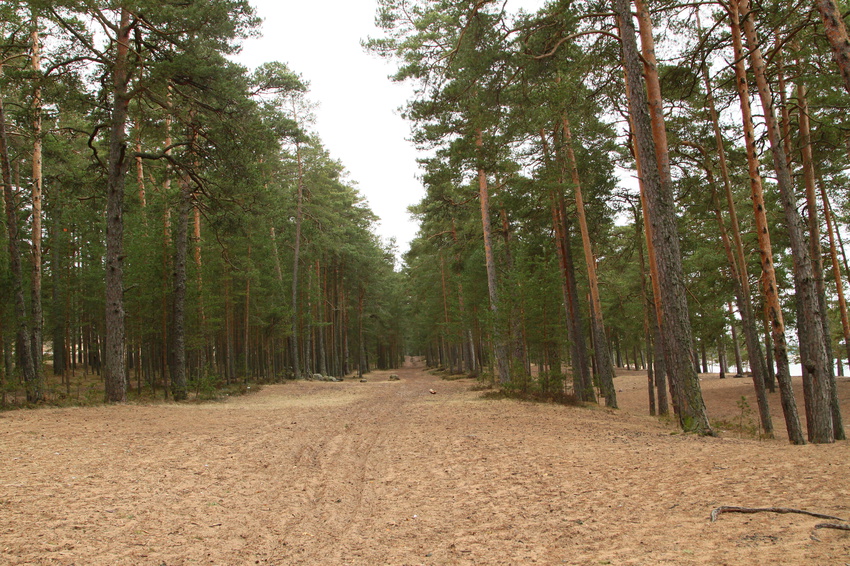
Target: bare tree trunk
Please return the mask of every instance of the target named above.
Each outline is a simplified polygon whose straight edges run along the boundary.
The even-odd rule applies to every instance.
[[[517,305],[522,299],[517,300],[513,296],[507,303],[509,321],[508,325],[510,334],[510,348],[508,355],[511,377],[514,382],[520,381],[524,389],[528,383],[527,378],[530,374],[527,367],[527,359],[522,324],[524,317],[521,304]],[[511,253],[510,228],[506,208],[500,208],[500,214],[502,225],[502,233],[504,242],[505,272],[513,273],[513,261]],[[516,286],[521,286],[521,282],[515,282]]]
[[[748,352],[763,434],[768,438],[774,438],[774,431],[769,407],[761,361],[761,353],[754,323],[751,303],[745,299],[744,285],[742,284],[743,276],[738,270],[738,265],[732,251],[732,246],[720,208],[719,198],[716,192],[714,179],[709,164],[705,163],[708,183],[712,188],[712,197],[716,218],[718,222],[718,230],[730,267],[733,285],[744,325],[746,343]],[[748,325],[747,321],[753,323]]]
[[[832,361],[831,331],[829,326],[823,266],[823,255],[821,245],[820,227],[817,212],[816,177],[812,153],[809,115],[806,88],[802,81],[797,82],[797,101],[799,112],[799,130],[808,216],[809,239],[813,273],[818,304],[820,308],[827,364],[827,377],[829,389],[829,405],[832,416],[833,433],[835,440],[846,440]]]
[[[593,315],[592,322],[595,347],[594,352],[599,373],[598,377],[601,393],[606,401],[606,406],[616,408],[617,402],[613,379],[614,374],[604,326],[601,302],[599,293],[595,259],[588,229],[578,169],[572,145],[572,139],[569,121],[565,116],[562,122],[564,134],[564,145],[570,169],[576,202],[576,207],[586,264]]]
[[[43,347],[42,264],[42,225],[43,209],[42,140],[42,93],[39,79],[36,79],[36,85],[33,96],[33,137],[32,174],[32,232],[31,236],[32,246],[31,329],[31,349],[33,361],[33,382],[27,386],[28,402],[37,402],[43,399],[45,385],[42,365]],[[32,15],[33,30],[31,34],[31,66],[37,78],[41,75],[40,42],[38,28],[38,19],[34,9]]]
[[[317,371],[324,376],[327,375],[326,355],[325,346],[325,331],[323,309],[325,293],[327,286],[327,281],[322,282],[320,262],[317,258],[316,263],[316,280],[319,287],[319,291],[318,295],[320,299],[317,308],[316,328],[317,346],[316,352],[317,362]]]
[[[737,269],[736,288],[737,301],[742,320],[742,327],[754,382],[757,391],[764,388],[767,382],[767,370],[760,344],[756,319],[753,309],[746,255],[744,250],[740,227],[729,174],[723,138],[707,68],[703,65],[702,73],[707,95],[708,108],[715,136],[716,148],[725,192],[727,209],[730,221],[732,238],[735,253],[729,258],[730,265]],[[741,360],[737,360],[739,375],[741,374]],[[725,227],[721,216],[718,220]],[[740,351],[736,352],[740,359]]]
[[[21,254],[19,246],[21,239],[17,222],[17,207],[14,193],[11,166],[9,158],[6,127],[6,118],[2,93],[0,93],[0,164],[4,193],[10,264],[14,294],[16,321],[16,342],[18,349],[18,358],[22,371],[24,382],[27,386],[27,398],[34,397],[30,391],[32,386],[35,382],[35,370],[28,325],[24,295]]]
[[[204,302],[202,261],[201,248],[201,217],[199,205],[197,201],[197,193],[193,193],[193,239],[194,248],[193,253],[196,270],[196,283],[198,307],[198,314],[200,326],[201,338],[198,361],[199,367],[199,372],[203,372],[207,370],[207,323]]]
[[[368,373],[368,367],[366,367],[366,359],[365,346],[363,334],[363,307],[365,292],[364,288],[360,286],[358,297],[358,377],[362,379],[365,372]]]
[[[638,51],[634,25],[628,0],[614,0],[612,7],[619,18],[625,72],[628,89],[629,113],[633,124],[638,160],[643,164],[642,173],[646,193],[647,215],[652,226],[652,237],[655,244],[662,304],[664,334],[668,344],[667,353],[672,372],[681,386],[683,405],[679,407],[679,421],[682,428],[713,436],[705,409],[698,378],[689,360],[689,353],[692,337],[682,269],[672,187],[663,182],[659,174],[654,137],[643,80],[640,55]]]
[[[479,196],[485,252],[485,257],[490,305],[493,318],[493,344],[496,367],[496,378],[500,384],[507,384],[510,380],[510,376],[507,359],[507,350],[499,317],[498,291],[495,259],[492,244],[491,225],[489,205],[489,194],[486,173],[482,167],[478,167]],[[483,134],[479,128],[476,132],[476,142],[479,152],[483,152]]]
[[[303,165],[300,142],[296,143],[296,149],[297,167],[298,167],[296,211],[296,230],[293,255],[292,278],[292,296],[291,305],[292,311],[290,345],[290,355],[295,379],[299,379],[301,375],[299,360],[298,304],[298,276],[301,241],[301,234],[303,214]]]
[[[588,365],[586,345],[580,311],[578,307],[578,295],[575,286],[575,277],[566,218],[566,208],[563,193],[552,191],[551,196],[552,219],[556,250],[560,264],[562,289],[568,340],[570,344],[573,390],[578,399],[585,402],[596,402],[595,393]],[[550,157],[545,132],[541,129],[541,138],[544,150],[544,158],[550,162]],[[560,178],[559,185],[563,185],[563,178]]]
[[[168,324],[169,320],[168,291],[169,286],[167,278],[163,278],[161,305],[161,344],[162,352],[160,365],[163,385],[164,398],[168,399],[170,388],[168,371],[169,345],[169,339]],[[163,254],[163,273],[169,273],[169,250],[171,243],[171,210],[168,204],[172,185],[172,166],[167,162],[165,168],[165,178],[163,184],[164,201],[163,224],[163,240],[162,244]],[[165,117],[165,139],[166,155],[171,155],[173,117],[170,110],[171,96],[169,87],[168,94],[168,101],[169,107]]]
[[[250,360],[251,354],[250,331],[250,309],[251,287],[251,278],[250,271],[246,278],[244,313],[243,344],[243,381],[246,382],[251,378],[251,365]],[[250,243],[247,250],[247,259],[250,264],[252,249]]]
[[[634,223],[635,227],[641,277],[641,293],[644,305],[644,329],[646,337],[648,391],[650,398],[650,415],[656,415],[656,406],[659,415],[669,415],[669,410],[666,387],[664,358],[659,346],[661,339],[655,307],[647,288],[647,270],[642,241],[642,222],[639,205],[633,204]]]
[[[743,61],[743,46],[736,2],[730,2],[730,19],[735,57],[735,71],[743,121],[753,204],[760,250],[765,300],[768,306],[772,323],[772,332],[782,406],[790,441],[795,444],[804,444],[791,383],[784,331],[784,320],[779,302],[770,237],[768,228],[764,198],[755,145],[755,140],[746,74]]]
[[[811,418],[807,418],[809,440],[816,443],[834,443],[833,417],[830,405],[830,379],[823,319],[825,315],[818,300],[811,255],[804,233],[802,220],[796,206],[796,199],[787,160],[775,116],[773,99],[767,79],[765,65],[760,49],[748,0],[739,0],[739,12],[744,15],[741,25],[749,50],[751,63],[764,113],[765,123],[771,148],[781,203],[785,214],[785,223],[794,262],[795,293],[798,307],[798,334],[803,371],[804,388],[807,392],[807,413],[811,413]]]
[[[188,395],[188,386],[186,366],[185,313],[187,272],[188,236],[189,211],[192,205],[192,191],[189,179],[184,175],[180,182],[180,198],[175,237],[174,282],[173,295],[173,323],[172,327],[173,355],[171,378],[172,395],[175,401],[184,401]]]
[[[129,72],[130,12],[122,6],[117,34],[117,50],[113,70],[113,104],[111,114],[107,181],[106,282],[106,321],[104,351],[104,367],[105,401],[110,402],[122,402],[126,401],[127,381],[125,357],[126,353],[123,266],[123,209],[125,176],[128,165],[125,129],[129,103]]]
[[[836,291],[838,298],[843,334],[845,342],[846,354],[846,359],[850,362],[850,321],[848,318],[847,305],[843,287],[843,282],[837,252],[834,227],[828,198],[825,187],[821,179],[820,186],[820,190],[830,247],[830,255],[833,274],[836,286]]]

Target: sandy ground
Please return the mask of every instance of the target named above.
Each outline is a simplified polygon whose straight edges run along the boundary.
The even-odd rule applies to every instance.
[[[472,380],[444,381],[410,366],[397,372],[402,381],[388,381],[389,371],[371,374],[367,383],[298,382],[266,387],[258,393],[218,403],[27,410],[0,413],[0,564],[153,565],[214,564],[339,565],[494,564],[737,565],[850,565],[850,532],[813,528],[823,520],[801,515],[725,514],[710,523],[710,510],[721,505],[794,507],[850,519],[850,444],[795,447],[783,440],[761,441],[726,432],[718,439],[679,434],[671,424],[645,415],[644,375],[624,372],[616,379],[622,409],[582,408],[483,398]],[[751,391],[749,381],[703,376],[711,417],[732,421],[742,414],[737,402]],[[850,420],[850,383],[840,383],[846,419]]]

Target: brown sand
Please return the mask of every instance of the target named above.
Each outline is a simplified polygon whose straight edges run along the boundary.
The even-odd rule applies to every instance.
[[[793,447],[784,440],[760,441],[729,431],[714,439],[680,434],[671,424],[645,415],[644,374],[621,371],[616,383],[622,408],[616,411],[483,398],[472,380],[444,381],[410,366],[397,372],[402,381],[387,381],[390,372],[373,372],[365,384],[353,379],[342,383],[299,382],[265,387],[261,392],[219,403],[28,410],[0,413],[0,563],[77,565],[294,564],[329,565],[501,564],[730,565],[850,565],[850,532],[813,528],[824,520],[802,515],[725,514],[710,523],[710,510],[721,505],[794,507],[850,519],[850,444]],[[749,381],[704,376],[703,384],[711,417],[732,422],[755,422],[736,405],[744,394],[755,411]],[[850,419],[850,382],[840,382],[845,418]]]

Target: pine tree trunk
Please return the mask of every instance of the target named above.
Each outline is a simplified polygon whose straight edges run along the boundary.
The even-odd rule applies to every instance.
[[[550,194],[555,247],[561,270],[561,282],[568,340],[570,344],[573,390],[578,399],[585,402],[595,402],[596,400],[587,360],[586,346],[580,312],[578,308],[578,296],[575,286],[575,277],[566,218],[566,208],[563,193],[556,194],[553,190]],[[541,138],[546,161],[551,162],[545,132],[541,129]],[[563,179],[559,179],[559,185],[563,185]]]
[[[746,343],[757,401],[763,434],[768,438],[774,438],[774,432],[766,390],[762,362],[762,355],[753,319],[752,306],[745,294],[743,281],[744,277],[738,270],[738,264],[732,251],[732,247],[721,211],[715,183],[710,167],[706,164],[706,170],[708,183],[712,188],[713,203],[718,224],[718,230],[730,267],[734,290],[741,314],[744,327]],[[736,352],[739,359],[741,352]],[[730,316],[732,314],[730,303]]]
[[[199,205],[196,201],[198,195],[193,193],[193,234],[192,239],[194,246],[193,255],[196,271],[196,284],[198,308],[198,318],[200,326],[201,341],[200,341],[198,362],[199,372],[203,372],[207,371],[207,322],[206,318],[203,288],[203,277],[201,247],[201,217]]]
[[[843,18],[834,0],[816,0],[815,4],[822,18],[825,33],[832,49],[833,55],[846,89],[850,93],[850,43]]]
[[[826,298],[820,228],[817,212],[816,177],[812,153],[809,115],[806,86],[799,80],[797,86],[797,102],[799,113],[800,150],[803,166],[808,218],[810,249],[815,287],[819,306],[822,314],[821,319],[827,358],[827,377],[829,384],[829,404],[832,417],[834,440],[846,440],[832,361],[831,333],[828,321],[828,308]]]
[[[763,316],[762,314],[763,331],[766,355],[765,358],[765,363],[767,370],[769,391],[772,393],[775,392],[775,384],[777,380],[776,372],[774,366],[774,362],[771,353],[773,350],[772,328],[770,316],[770,309],[766,300],[762,300],[762,304]]]
[[[64,308],[66,297],[69,292],[68,286],[69,282],[62,276],[66,269],[65,258],[68,252],[66,244],[66,239],[62,230],[62,207],[58,200],[58,194],[55,194],[51,201],[52,231],[50,252],[52,268],[51,274],[52,286],[52,317],[53,365],[53,375],[62,376],[64,383],[68,362],[66,351],[65,331],[67,312]]]
[[[327,370],[325,344],[325,336],[324,313],[323,305],[325,304],[325,300],[320,300],[317,306],[316,331],[317,343],[316,358],[317,356],[317,372],[324,376],[328,374]],[[316,275],[317,285],[320,287],[318,296],[323,299],[327,286],[326,281],[322,285],[321,269],[319,260],[316,260]]]
[[[467,324],[463,285],[459,278],[457,283],[458,293],[458,301],[461,324],[461,339],[463,351],[463,357],[466,363],[466,370],[471,374],[477,374],[477,362],[475,354],[475,348],[472,330],[468,326],[464,331],[464,328]],[[455,219],[452,217],[452,230],[453,240],[456,247],[458,246],[458,239]],[[459,264],[461,257],[459,251],[455,255],[455,261]]]
[[[189,214],[192,204],[192,191],[189,180],[185,175],[180,182],[180,199],[175,236],[175,249],[173,282],[173,319],[171,336],[173,341],[172,348],[173,355],[171,377],[172,396],[175,401],[182,401],[188,398],[188,385],[186,365],[186,337],[185,312],[187,277],[188,233]]]
[[[106,319],[104,353],[104,367],[105,401],[110,402],[126,402],[127,381],[125,357],[126,353],[123,263],[123,219],[125,174],[128,166],[125,128],[130,97],[128,92],[129,80],[128,58],[130,38],[130,12],[122,6],[116,41],[117,51],[112,71],[113,83],[113,95],[109,144],[107,183],[106,276]]]
[[[31,321],[31,349],[33,361],[33,382],[27,386],[27,402],[37,402],[43,400],[45,384],[42,363],[43,347],[42,266],[42,193],[43,182],[42,167],[42,91],[37,79],[32,102],[33,118],[32,191],[32,229],[31,234],[32,248]],[[36,77],[41,75],[40,42],[38,28],[38,19],[33,9],[33,30],[31,34],[31,66]]]
[[[522,304],[518,305],[515,297],[508,300],[509,312],[509,323],[511,350],[508,355],[511,366],[510,373],[514,382],[519,381],[526,387],[530,373],[527,368],[527,359],[523,334],[522,322],[524,318],[522,311]],[[500,212],[502,223],[502,232],[504,243],[505,270],[508,274],[513,272],[513,261],[511,249],[510,227],[506,209],[501,207]],[[515,282],[516,286],[521,286],[520,282]],[[517,295],[522,296],[518,291]]]
[[[591,357],[588,352],[584,322],[581,312],[571,241],[571,226],[567,219],[565,200],[563,194],[559,194],[559,217],[562,235],[562,249],[564,256],[565,281],[567,282],[568,302],[567,306],[569,310],[568,317],[573,332],[572,337],[574,345],[572,352],[572,361],[574,390],[579,393],[579,399],[586,402],[596,402],[596,398],[591,371]]]
[[[293,366],[294,379],[300,379],[301,373],[299,359],[298,304],[298,275],[300,255],[302,222],[303,216],[303,166],[300,143],[296,143],[297,177],[296,218],[295,216],[296,230],[293,255],[292,278],[292,294],[291,305],[292,311],[290,345],[290,355]]]
[[[737,302],[741,316],[747,351],[756,391],[763,389],[768,382],[764,356],[761,349],[756,320],[752,305],[752,296],[746,257],[741,236],[741,232],[729,174],[723,138],[707,68],[703,65],[702,73],[707,95],[708,109],[713,126],[720,169],[725,191],[726,201],[735,253],[729,257],[729,264],[737,270],[737,277],[735,277]],[[738,358],[737,365],[740,376],[741,374],[741,365]],[[721,214],[718,219],[725,229]],[[735,350],[739,359],[741,351]],[[719,214],[720,205],[716,204]]]
[[[365,346],[363,332],[363,316],[365,291],[363,287],[359,288],[358,303],[358,377],[362,380],[364,373],[368,373],[368,369],[366,366],[366,361]]]
[[[493,249],[489,202],[489,194],[486,174],[482,166],[478,168],[479,197],[485,253],[485,258],[490,306],[493,319],[493,345],[496,368],[496,378],[499,384],[507,384],[510,380],[510,376],[507,357],[507,348],[504,340],[499,313],[498,291],[495,259]],[[476,143],[479,153],[483,152],[483,133],[479,128],[476,132]],[[483,160],[483,155],[478,157]]]
[[[250,271],[246,277],[245,288],[245,301],[244,306],[243,329],[243,382],[247,382],[251,377],[251,363],[250,320],[251,278]],[[252,248],[249,243],[247,251],[247,260],[250,265]]]
[[[669,407],[667,395],[665,373],[666,371],[663,356],[660,352],[660,330],[656,311],[647,288],[647,270],[642,241],[642,220],[640,216],[640,207],[633,205],[634,221],[641,276],[641,292],[644,308],[644,329],[646,338],[648,389],[649,395],[654,397],[650,401],[650,414],[654,416],[657,405],[657,414],[662,415],[669,415]],[[655,400],[657,396],[657,404]]]
[[[838,297],[839,307],[846,352],[846,359],[850,362],[850,319],[848,319],[848,313],[846,299],[844,294],[843,283],[837,252],[835,233],[833,225],[832,215],[826,190],[822,180],[820,182],[820,191],[830,248],[830,254],[832,269],[836,287],[836,292]]]
[[[735,59],[735,71],[743,122],[753,204],[762,265],[764,294],[770,313],[774,352],[777,365],[781,399],[786,426],[790,441],[795,444],[804,444],[791,382],[784,331],[784,320],[779,301],[773,259],[772,249],[767,221],[765,204],[755,145],[755,139],[746,73],[743,61],[743,47],[736,3],[730,2],[730,19]]]
[[[0,93],[0,169],[2,169],[2,177],[6,214],[6,222],[12,281],[15,306],[16,324],[16,341],[18,352],[18,359],[27,389],[27,397],[29,402],[31,395],[31,387],[35,382],[35,368],[29,333],[25,301],[24,296],[22,262],[20,248],[21,237],[19,231],[17,219],[18,208],[15,199],[13,185],[11,166],[9,159],[5,111],[2,93]]]
[[[164,399],[168,399],[170,388],[168,369],[169,365],[169,345],[170,341],[168,326],[170,310],[168,305],[169,287],[168,280],[164,276],[162,286],[161,309],[161,351],[160,369],[162,378]],[[164,201],[162,254],[163,260],[163,274],[170,272],[169,260],[171,243],[171,210],[168,203],[171,191],[172,179],[172,169],[170,163],[167,163],[165,169],[165,178],[163,184]],[[164,143],[166,148],[165,155],[171,155],[173,117],[169,106],[165,118],[165,138]],[[168,102],[170,107],[171,95],[169,87],[168,96]]]
[[[823,319],[825,315],[818,300],[811,255],[806,240],[802,221],[798,210],[786,154],[782,146],[782,140],[775,117],[773,99],[766,76],[765,63],[762,57],[748,0],[739,0],[739,13],[743,15],[742,27],[749,50],[751,63],[764,113],[765,124],[770,143],[780,200],[785,216],[785,223],[794,264],[795,295],[798,307],[798,335],[803,372],[804,390],[808,392],[808,412],[812,415],[807,421],[809,440],[815,443],[830,443],[835,441],[830,403],[830,379]]]
[[[601,393],[606,401],[606,406],[617,408],[616,392],[613,381],[614,374],[604,326],[602,308],[599,293],[595,258],[593,252],[588,229],[578,168],[572,144],[572,139],[569,121],[565,116],[562,123],[564,134],[564,144],[571,174],[576,203],[576,207],[584,253],[593,313],[592,328],[594,336],[596,364],[599,371],[598,377]]]
[[[671,373],[679,383],[683,403],[679,408],[679,423],[684,429],[710,435],[714,434],[707,417],[698,379],[689,360],[689,354],[692,337],[684,285],[672,187],[663,181],[659,172],[652,124],[649,114],[634,26],[628,0],[614,0],[613,7],[619,19],[628,92],[629,112],[634,130],[638,160],[643,164],[641,172],[646,193],[646,214],[652,227],[651,231],[657,258],[663,317],[662,324]]]

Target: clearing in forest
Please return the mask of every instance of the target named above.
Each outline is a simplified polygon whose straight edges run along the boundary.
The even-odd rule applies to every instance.
[[[672,425],[644,415],[644,374],[624,372],[615,380],[622,409],[582,408],[484,398],[472,380],[442,381],[417,367],[399,369],[400,381],[389,381],[390,371],[370,374],[366,383],[293,382],[267,387],[255,394],[216,403],[102,406],[93,408],[24,410],[0,413],[0,563],[69,565],[294,564],[620,564],[624,565],[771,564],[844,564],[850,562],[850,532],[814,527],[825,520],[797,514],[722,514],[715,523],[708,520],[712,509],[722,505],[799,508],[850,519],[849,443],[796,447],[783,440],[760,441],[731,430],[717,439],[679,434]],[[710,417],[744,428],[757,421],[740,398],[753,390],[748,380],[703,378]],[[841,394],[846,407],[850,383],[840,379]]]

